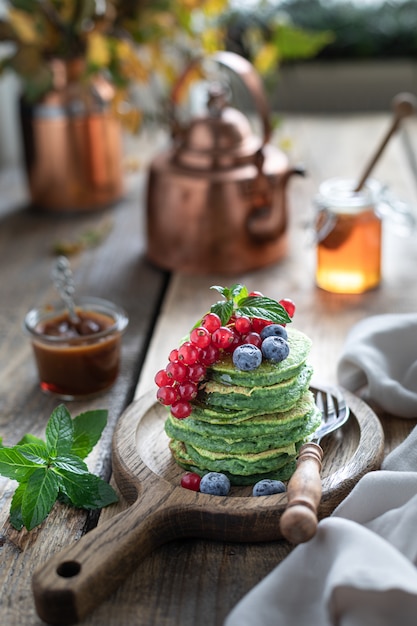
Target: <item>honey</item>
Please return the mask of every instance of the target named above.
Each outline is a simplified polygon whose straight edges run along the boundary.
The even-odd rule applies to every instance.
[[[366,188],[360,192],[353,192],[352,181],[334,179],[323,184],[320,189],[321,195],[317,201],[320,210],[319,219],[320,226],[317,247],[316,283],[320,288],[334,293],[359,294],[376,287],[381,282],[381,258],[382,222],[375,209],[376,198],[373,193],[373,188]]]

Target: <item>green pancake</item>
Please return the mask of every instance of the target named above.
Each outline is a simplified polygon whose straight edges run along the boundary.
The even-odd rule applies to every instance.
[[[297,448],[293,445],[256,454],[227,455],[222,453],[208,452],[177,440],[170,440],[170,448],[174,458],[179,465],[188,471],[194,471],[201,475],[211,471],[225,473],[230,479],[232,484],[238,485],[253,484],[262,478],[271,477],[286,481],[294,471]]]
[[[254,410],[259,414],[263,412],[286,411],[293,407],[308,388],[313,372],[312,366],[304,365],[296,376],[270,386],[262,386],[246,387],[234,385],[226,385],[210,380],[201,385],[198,396],[200,402],[207,405],[237,410],[248,409]]]
[[[214,424],[198,420],[191,416],[185,420],[179,420],[170,416],[165,423],[165,430],[169,437],[208,450],[216,452],[241,453],[257,453],[263,451],[285,446],[289,444],[305,440],[320,425],[321,415],[314,403],[314,396],[308,391],[292,410],[284,413],[266,414],[246,420],[237,424]]]
[[[258,387],[269,386],[294,377],[298,375],[306,361],[312,345],[311,339],[303,333],[295,329],[287,328],[288,338],[288,342],[290,350],[287,358],[278,363],[273,363],[264,359],[258,368],[249,372],[237,369],[234,365],[231,356],[227,355],[220,361],[211,366],[208,370],[207,375],[208,378],[224,385],[229,385],[249,387]]]

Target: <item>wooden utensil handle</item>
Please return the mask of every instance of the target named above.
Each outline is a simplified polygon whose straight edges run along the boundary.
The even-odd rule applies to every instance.
[[[322,487],[320,474],[322,465],[323,451],[321,447],[314,443],[306,443],[300,449],[296,469],[288,484],[287,492],[288,500],[288,505],[281,517],[280,528],[282,535],[289,541],[294,544],[306,542],[314,536],[317,528],[317,511],[321,499]]]
[[[146,503],[141,498],[129,508],[86,534],[79,540],[53,557],[36,571],[32,580],[32,587],[37,612],[40,618],[50,624],[73,624],[79,621],[111,594],[152,550],[166,542],[181,535],[181,528],[173,519],[173,508],[166,502],[167,498],[162,498],[163,507],[156,501]]]

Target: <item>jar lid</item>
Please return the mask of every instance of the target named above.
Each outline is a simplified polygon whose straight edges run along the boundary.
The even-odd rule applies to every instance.
[[[373,179],[368,179],[362,189],[359,192],[354,190],[357,183],[355,179],[333,178],[325,181],[320,184],[318,196],[316,198],[316,204],[323,209],[332,209],[338,212],[353,213],[361,212],[369,208],[373,208],[378,199],[382,188],[380,183]]]

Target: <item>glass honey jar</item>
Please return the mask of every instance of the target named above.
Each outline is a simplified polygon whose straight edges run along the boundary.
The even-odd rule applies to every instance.
[[[382,219],[378,211],[382,186],[376,180],[367,180],[363,188],[358,192],[354,191],[355,180],[335,178],[323,182],[319,188],[319,193],[315,200],[317,212],[317,252],[316,283],[320,288],[334,293],[359,294],[378,286],[381,280]]]

